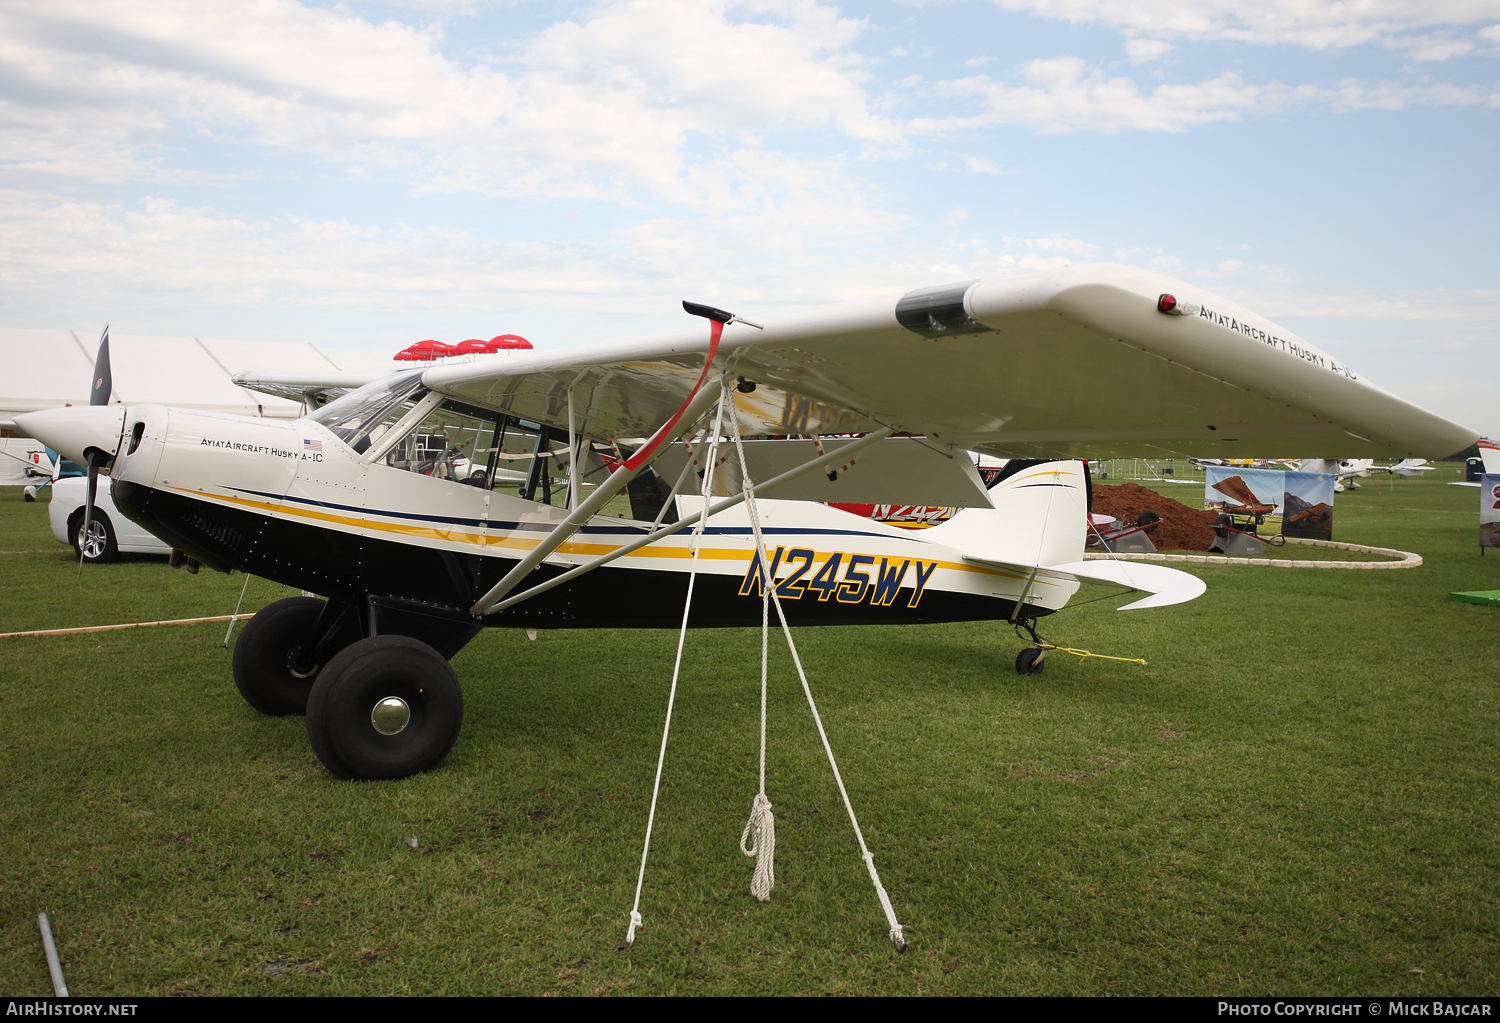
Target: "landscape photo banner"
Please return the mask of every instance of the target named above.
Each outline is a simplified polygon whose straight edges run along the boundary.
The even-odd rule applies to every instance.
[[[1222,511],[1234,515],[1255,515],[1265,518],[1280,518],[1285,492],[1285,472],[1277,470],[1223,466],[1207,466],[1205,470],[1205,507],[1210,510]]]
[[[1285,495],[1282,505],[1282,534],[1286,536],[1324,540],[1332,540],[1332,519],[1336,477],[1332,474],[1296,472],[1285,472]]]
[[[1486,474],[1481,475],[1480,486],[1480,547],[1500,547],[1500,474]]]
[[[1280,518],[1282,535],[1312,539],[1330,540],[1332,536],[1332,513],[1336,478],[1333,474],[1295,472],[1227,466],[1207,466],[1205,472],[1205,508],[1235,516],[1253,517],[1259,522]]]

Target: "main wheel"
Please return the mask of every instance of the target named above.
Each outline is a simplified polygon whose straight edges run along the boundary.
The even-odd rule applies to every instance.
[[[359,640],[331,659],[313,687],[307,707],[307,731],[313,750],[330,772],[339,777],[384,780],[401,778],[434,768],[446,757],[461,730],[463,711],[461,688],[451,666],[436,650],[421,641],[398,635],[385,635]]]
[[[235,644],[232,661],[233,676],[240,693],[249,705],[264,714],[282,716],[306,713],[309,695],[320,666],[312,665],[309,670],[298,670],[297,665],[324,606],[324,600],[297,595],[276,601],[255,614],[245,626]]]
[[[1023,649],[1018,655],[1016,661],[1016,672],[1021,675],[1036,675],[1041,674],[1045,666],[1045,661],[1040,659],[1042,652],[1039,648],[1032,647]]]
[[[80,554],[84,561],[91,564],[112,562],[118,559],[119,553],[115,532],[109,518],[96,507],[88,525],[87,535],[83,537],[83,513],[79,511],[72,525],[71,532],[75,554]]]

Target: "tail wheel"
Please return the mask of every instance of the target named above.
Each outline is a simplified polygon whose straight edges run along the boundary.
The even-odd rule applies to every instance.
[[[95,507],[85,535],[83,527],[83,515],[79,513],[72,527],[72,540],[75,553],[81,556],[83,561],[91,564],[112,562],[118,559],[119,554],[116,536],[111,522],[103,512]]]
[[[264,714],[280,716],[306,713],[309,696],[320,666],[302,664],[301,659],[325,602],[316,598],[297,596],[276,601],[255,614],[247,623],[236,642],[232,662],[234,679],[241,694],[249,705]]]
[[[307,731],[313,750],[329,771],[338,777],[383,780],[402,778],[434,768],[447,756],[461,729],[463,713],[462,692],[452,667],[436,650],[421,641],[398,635],[383,635],[360,640],[333,657],[316,680],[307,705]]]
[[[1044,669],[1045,662],[1042,658],[1043,651],[1039,648],[1032,647],[1021,650],[1016,659],[1016,672],[1021,675],[1040,675]]]

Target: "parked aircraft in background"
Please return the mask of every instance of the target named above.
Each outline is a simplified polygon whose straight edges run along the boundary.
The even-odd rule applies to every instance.
[[[1477,443],[1480,455],[1476,466],[1474,458],[1469,459],[1468,473],[1469,479],[1457,482],[1450,482],[1450,486],[1471,487],[1478,487],[1482,485],[1476,477],[1480,474],[1500,474],[1500,445],[1487,438],[1480,438]]]

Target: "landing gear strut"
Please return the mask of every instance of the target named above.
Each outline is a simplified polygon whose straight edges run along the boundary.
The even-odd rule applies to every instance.
[[[271,716],[299,715],[306,712],[308,697],[321,668],[337,651],[359,637],[347,604],[327,603],[317,598],[298,596],[276,601],[254,615],[236,640],[232,662],[234,679],[243,698],[256,710]]]

